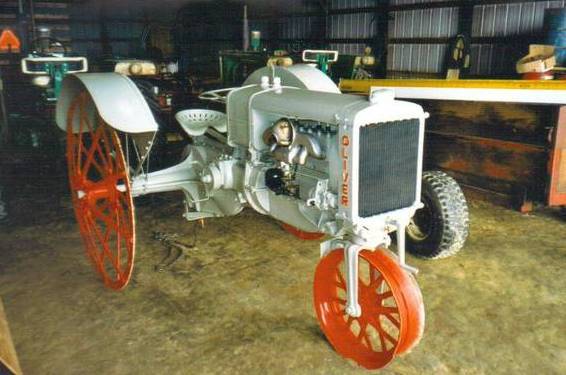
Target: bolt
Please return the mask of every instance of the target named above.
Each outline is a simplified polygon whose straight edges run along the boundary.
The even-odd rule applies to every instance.
[[[360,317],[361,315],[361,309],[357,309],[353,306],[348,306],[347,308],[346,306],[345,312],[349,315],[355,318]]]
[[[212,176],[210,175],[205,175],[201,177],[201,180],[202,182],[207,184],[212,183]]]
[[[86,195],[86,193],[84,191],[80,190],[78,192],[77,190],[77,195],[78,199],[83,199]]]

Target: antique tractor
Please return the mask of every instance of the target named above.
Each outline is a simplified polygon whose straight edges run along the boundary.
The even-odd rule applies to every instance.
[[[128,77],[115,73],[76,74],[65,79],[57,109],[57,125],[67,132],[69,180],[76,216],[88,255],[106,286],[119,290],[126,286],[132,274],[135,249],[134,196],[178,190],[184,192],[185,218],[190,221],[236,215],[246,206],[282,222],[287,230],[304,239],[325,239],[321,246],[321,260],[316,269],[314,281],[314,305],[322,330],[337,352],[368,369],[382,368],[397,356],[409,352],[420,340],[424,327],[424,308],[421,293],[412,274],[417,271],[405,263],[405,233],[417,211],[426,204],[421,203],[421,186],[425,113],[419,105],[395,100],[391,91],[375,91],[368,97],[341,94],[333,82],[319,70],[305,65],[297,65],[287,68],[262,68],[251,75],[242,87],[205,92],[200,98],[226,104],[226,112],[190,109],[177,113],[177,120],[193,141],[187,148],[183,162],[167,169],[149,172],[147,166],[157,125],[142,95]],[[468,230],[445,233],[441,225],[441,243],[427,254],[432,257],[448,255],[462,245]],[[462,193],[452,185],[441,202]],[[467,225],[467,210],[461,209],[462,218],[452,217],[452,221]],[[395,232],[397,256],[387,251]],[[437,220],[422,227],[438,227]],[[445,185],[435,182],[434,192]]]

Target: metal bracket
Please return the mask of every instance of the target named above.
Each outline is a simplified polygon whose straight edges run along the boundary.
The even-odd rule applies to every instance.
[[[362,246],[351,244],[345,248],[344,251],[347,291],[347,302],[345,310],[347,314],[355,318],[361,316],[361,307],[358,302],[358,275],[359,253],[362,249]]]
[[[406,264],[406,248],[405,233],[408,222],[406,221],[397,221],[396,224],[397,229],[396,232],[397,247],[399,262],[400,266],[407,271],[416,275],[418,273],[418,269],[410,266]]]

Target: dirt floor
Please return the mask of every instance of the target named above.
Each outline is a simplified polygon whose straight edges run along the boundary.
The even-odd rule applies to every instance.
[[[21,201],[9,225],[0,227],[0,291],[23,369],[28,374],[152,374],[231,373],[348,374],[367,372],[336,355],[321,333],[311,304],[313,275],[318,258],[318,243],[301,241],[284,232],[275,221],[247,210],[237,217],[207,221],[206,227],[198,233],[198,247],[167,271],[157,273],[154,268],[166,253],[163,244],[151,237],[153,232],[177,233],[189,243],[192,226],[184,221],[177,196],[173,195],[144,204],[137,210],[138,249],[133,280],[124,292],[114,292],[104,288],[86,260],[69,200]],[[398,359],[382,372],[389,374],[566,374],[566,219],[548,212],[525,215],[479,202],[471,202],[471,236],[464,251],[456,257],[440,261],[423,261],[409,257],[409,263],[421,269],[418,279],[425,301],[427,324],[422,342],[409,354]]]

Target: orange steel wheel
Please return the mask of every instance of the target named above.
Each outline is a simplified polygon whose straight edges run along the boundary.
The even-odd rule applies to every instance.
[[[108,126],[93,108],[87,93],[83,92],[72,103],[68,112],[67,135],[67,158],[70,187],[74,209],[87,254],[106,286],[119,291],[127,285],[131,276],[134,262],[135,242],[134,208],[131,195],[129,178],[119,138],[115,130]],[[73,128],[78,129],[77,133],[73,133]]]
[[[306,232],[299,229],[295,227],[285,223],[281,223],[281,226],[288,232],[300,239],[307,240],[318,240],[324,237],[325,235],[324,233],[312,232]]]
[[[317,266],[314,282],[314,304],[321,329],[337,352],[343,356],[353,360],[367,369],[379,369],[391,362],[395,356],[407,352],[419,342],[424,329],[424,307],[420,290],[412,277],[398,265],[397,261],[385,250],[380,249],[375,251],[364,250],[359,253],[359,274],[358,301],[362,310],[362,315],[356,319],[345,313],[346,301],[346,279],[343,249],[336,249],[322,259]]]

